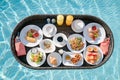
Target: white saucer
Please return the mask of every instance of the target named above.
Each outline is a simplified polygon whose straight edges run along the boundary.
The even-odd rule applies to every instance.
[[[52,24],[46,24],[44,25],[42,30],[44,35],[47,37],[52,37],[56,34],[57,30],[56,26]]]
[[[40,45],[40,49],[41,47],[45,52],[46,53],[54,52],[56,48],[52,40],[48,39],[45,39],[41,41],[39,45]],[[45,49],[44,47],[44,43],[45,41],[49,41],[51,43],[51,47],[49,49]]]
[[[74,32],[78,33],[82,32],[85,25],[85,24],[82,20],[78,19],[76,21],[75,19],[72,23],[71,27]]]
[[[58,47],[64,47],[65,46],[67,42],[67,38],[65,34],[61,33],[57,33],[53,38],[53,40],[54,44]],[[62,40],[58,38],[60,38],[61,36]],[[57,41],[60,40],[62,41]]]
[[[60,65],[62,61],[61,55],[59,53],[55,52],[54,52],[50,54],[49,54],[47,58],[47,62],[49,66],[54,67],[56,67]],[[50,57],[55,57],[57,60],[57,65],[54,65],[50,63]]]

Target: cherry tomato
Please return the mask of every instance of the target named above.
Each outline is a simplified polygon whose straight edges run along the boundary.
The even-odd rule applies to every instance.
[[[33,34],[33,37],[36,38],[39,36],[39,33],[37,32]]]

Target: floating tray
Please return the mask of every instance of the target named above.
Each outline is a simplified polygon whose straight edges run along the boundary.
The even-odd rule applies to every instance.
[[[114,46],[114,41],[112,32],[109,27],[105,22],[98,18],[93,16],[87,15],[73,15],[74,17],[74,19],[80,19],[84,21],[85,23],[85,25],[89,23],[94,22],[101,24],[105,30],[106,34],[107,35],[105,36],[110,38],[110,44],[108,54],[109,55],[103,56],[104,57],[102,61],[102,62],[97,65],[89,65],[84,59],[84,62],[82,66],[64,66],[62,62],[61,65],[57,67],[50,67],[47,63],[47,59],[45,62],[42,66],[38,67],[33,67],[28,64],[26,60],[26,56],[27,55],[18,57],[15,49],[15,37],[18,35],[16,34],[22,30],[20,29],[22,29],[26,26],[32,24],[34,24],[38,26],[42,29],[42,27],[47,23],[46,19],[47,21],[47,18],[53,19],[52,18],[56,19],[57,15],[33,15],[31,16],[30,16],[24,19],[19,23],[18,23],[13,32],[11,36],[11,49],[15,58],[16,58],[16,60],[24,66],[28,68],[40,70],[41,69],[89,69],[96,68],[103,65],[110,57],[112,53]],[[58,23],[53,24],[56,25],[57,29],[57,33],[61,32],[67,35],[67,37],[71,34],[75,33],[70,27],[66,26],[66,25],[64,20],[64,24],[60,27],[56,24]],[[31,48],[32,47],[27,47],[25,46],[27,53]],[[67,48],[67,46],[63,47],[64,50],[69,51]],[[57,51],[61,48],[56,47],[56,52],[59,52]],[[84,34],[82,33],[78,33],[82,35]],[[87,41],[87,45],[91,45],[88,43]],[[46,58],[48,55],[49,54],[46,54]],[[46,37],[44,36],[43,38],[45,39]],[[68,15],[64,15],[65,17]],[[39,47],[38,45],[37,47]]]

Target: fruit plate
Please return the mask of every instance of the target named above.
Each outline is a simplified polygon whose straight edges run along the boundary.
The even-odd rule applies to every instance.
[[[33,67],[29,65],[26,59],[27,52],[32,48],[39,47],[40,47],[39,44],[33,47],[28,47],[24,45],[25,46],[26,54],[26,55],[21,56],[17,56],[17,53],[15,45],[16,37],[21,31],[25,26],[30,25],[35,25],[39,26],[39,29],[40,27],[42,31],[43,26],[49,22],[47,22],[48,18],[50,19],[54,19],[56,20],[57,18],[57,14],[54,15],[33,15],[28,17],[24,19],[19,23],[17,25],[13,31],[13,32],[11,36],[11,40],[10,45],[11,43],[11,48],[13,55],[19,63],[28,68],[39,70],[48,69],[89,69],[96,68],[101,66],[107,61],[108,61],[113,51],[114,45],[114,40],[112,32],[109,27],[105,22],[98,18],[94,16],[88,15],[73,15],[74,19],[75,20],[79,19],[83,21],[84,21],[85,25],[89,24],[90,23],[94,22],[99,24],[104,28],[106,35],[107,38],[110,38],[110,44],[108,48],[108,54],[103,56],[102,62],[97,65],[91,65],[86,62],[84,58],[83,62],[83,65],[81,66],[65,66],[62,61],[60,65],[56,67],[52,67],[48,65],[47,61],[47,57],[49,54],[50,53],[46,54],[46,59],[44,63],[43,64],[43,65],[37,67]],[[59,26],[56,21],[53,25],[55,25],[57,29],[57,33],[62,33],[66,35],[67,37],[67,39],[70,35],[75,34],[79,34],[83,36],[83,32],[77,33],[72,30],[71,26],[66,26],[65,20],[63,24],[64,25]],[[65,45],[65,46],[61,48],[62,47],[56,47],[56,49],[57,50],[53,51],[58,53],[60,49],[64,49],[62,50],[67,51],[69,52],[69,48],[68,50],[67,45]],[[53,37],[48,37],[50,38],[43,36],[43,39],[51,39],[52,41]],[[86,48],[88,45],[92,45],[92,44],[87,42],[87,39],[86,42]],[[100,44],[95,44],[96,46],[100,46]],[[65,17],[68,15],[62,15]],[[60,54],[62,58],[62,56],[64,54]],[[84,50],[83,52],[81,52],[83,55]]]

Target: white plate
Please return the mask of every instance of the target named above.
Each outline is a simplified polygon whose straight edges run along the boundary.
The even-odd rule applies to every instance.
[[[72,23],[71,27],[74,32],[78,33],[82,32],[85,25],[85,24],[82,20],[78,19],[76,21],[75,19]]]
[[[94,45],[91,45],[87,46],[87,47],[83,53],[84,58],[87,63],[91,65],[97,65],[102,61],[103,57],[103,52],[102,51],[98,46]],[[89,47],[97,47],[98,48],[98,52],[100,55],[100,59],[98,60],[99,61],[94,64],[92,64],[86,60],[86,54],[88,46]]]
[[[80,53],[85,50],[86,46],[86,42],[84,38],[84,37],[79,34],[73,34],[68,37],[67,46],[70,51],[74,53]],[[73,37],[78,37],[82,38],[83,44],[84,42],[84,46],[81,50],[77,51],[72,49],[70,45],[69,41],[71,38],[75,38]]]
[[[33,47],[38,45],[42,39],[43,38],[43,34],[42,31],[38,26],[34,25],[28,25],[26,26],[21,30],[20,35],[20,39],[23,44],[28,47]],[[26,40],[25,38],[27,33],[30,29],[34,29],[38,31],[39,35],[40,35],[35,43],[32,43]]]
[[[54,44],[58,47],[64,47],[65,46],[67,42],[67,38],[65,34],[61,33],[57,33],[53,38],[53,40]],[[63,40],[60,42],[57,40],[59,37],[62,37]]]
[[[54,67],[56,67],[60,65],[62,61],[61,56],[59,53],[55,52],[51,53],[50,53],[47,58],[47,62],[49,66]],[[57,65],[54,65],[50,63],[50,57],[55,57],[57,60]]]
[[[44,51],[40,48],[36,47],[37,48],[33,48],[29,50],[26,57],[28,64],[34,67],[36,67],[40,66],[44,63],[46,59],[46,55]],[[37,49],[37,50],[42,52],[43,54],[43,60],[37,64],[37,63],[31,61],[30,57],[32,49]]]
[[[72,58],[74,55],[74,53],[70,52],[65,52],[63,55],[63,64],[66,66],[82,66],[83,64],[84,59],[83,61],[83,55],[81,53],[77,53],[75,54],[80,54],[82,58],[79,62],[76,63],[78,64],[72,64],[71,61],[69,61],[65,60],[65,56],[68,55]]]
[[[41,47],[45,52],[46,53],[54,52],[56,48],[52,40],[48,39],[45,39],[41,41],[39,45],[40,45],[40,49]],[[51,47],[49,49],[45,49],[44,47],[44,43],[45,41],[49,41],[51,43]]]
[[[100,24],[96,23],[89,23],[89,24],[85,26],[83,33],[84,36],[87,41],[88,42],[92,44],[98,44],[102,42],[102,40],[103,42],[106,36],[105,30],[104,29]],[[100,32],[100,36],[95,40],[91,40],[93,39],[88,36],[89,32],[88,33],[88,28],[91,28],[93,26],[97,26],[95,27],[99,28]]]
[[[55,25],[51,24],[46,24],[45,26],[44,24],[42,31],[43,29],[43,34],[47,37],[51,37],[55,35],[57,31],[57,29]]]

